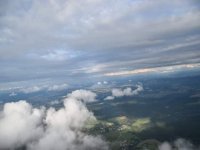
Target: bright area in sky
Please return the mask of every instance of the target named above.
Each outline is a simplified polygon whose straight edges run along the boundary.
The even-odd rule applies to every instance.
[[[19,1],[7,0],[0,0],[0,86],[2,87],[9,82],[10,85],[21,86],[27,83],[31,84],[36,83],[51,84],[52,89],[56,89],[55,85],[60,84],[64,82],[68,84],[76,82],[84,83],[89,77],[90,81],[100,78],[106,79],[107,77],[152,72],[169,72],[179,69],[199,68],[200,59],[200,20],[200,4],[198,0],[175,0],[171,1],[165,0],[154,1],[144,0],[83,0],[44,0],[23,0]],[[49,87],[42,87],[47,89]]]

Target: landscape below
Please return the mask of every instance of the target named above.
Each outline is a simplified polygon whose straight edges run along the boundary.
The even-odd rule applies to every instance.
[[[116,88],[125,88],[129,87],[133,89],[136,88],[135,85],[138,81],[143,85],[144,90],[137,95],[118,97],[112,100],[103,100],[111,94],[109,87],[101,87],[94,89],[89,89],[98,95],[98,101],[90,103],[87,103],[87,108],[93,113],[97,120],[89,120],[83,129],[83,132],[93,136],[101,135],[104,140],[108,143],[111,150],[141,150],[145,149],[152,150],[156,150],[164,142],[174,143],[174,141],[182,139],[182,143],[187,140],[191,142],[193,147],[198,147],[200,144],[200,129],[199,131],[200,123],[200,75],[193,75],[195,76],[179,77],[175,76],[165,77],[156,77],[136,79],[132,79],[131,83],[127,80],[120,80]],[[58,109],[64,105],[61,103],[50,104],[50,99],[57,99],[61,101],[63,99],[63,95],[66,91],[56,92],[51,94],[38,92],[33,94],[17,95],[22,98],[26,98],[34,106],[44,105],[48,107],[52,106]],[[10,101],[14,100],[2,93],[1,99],[4,99],[4,103]],[[36,101],[32,101],[33,98]]]

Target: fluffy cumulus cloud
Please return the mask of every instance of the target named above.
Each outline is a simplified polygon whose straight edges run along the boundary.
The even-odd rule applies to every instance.
[[[112,89],[112,95],[110,96],[108,96],[104,99],[107,100],[112,100],[116,97],[131,96],[140,94],[138,93],[142,91],[143,91],[143,85],[141,84],[137,84],[136,87],[136,89],[132,90],[130,87],[123,89],[116,88]]]
[[[74,98],[75,99],[82,100],[82,101],[87,103],[88,102],[92,102],[96,101],[95,97],[98,96],[93,92],[85,90],[76,90],[74,91],[70,94],[68,94],[68,97],[73,99]]]
[[[25,101],[14,102],[5,104],[2,111],[0,113],[0,149],[12,149],[22,147],[24,147],[29,150],[94,150],[104,150],[108,149],[107,143],[100,138],[102,137],[89,135],[81,131],[88,120],[95,120],[94,114],[86,108],[85,104],[82,100],[93,97],[94,93],[87,91],[82,90],[81,93],[84,98],[82,99],[80,93],[76,91],[69,95],[64,99],[64,107],[57,110],[54,108],[44,109],[46,108],[33,108],[30,104]],[[93,94],[91,97],[88,95]],[[78,96],[75,95],[78,94]]]
[[[53,85],[48,87],[47,90],[50,91],[59,91],[64,90],[69,86],[66,84],[61,84],[59,85]]]
[[[43,108],[39,109],[33,108],[31,105],[24,101],[21,101],[17,102],[13,102],[5,104],[2,112],[0,112],[0,149],[12,149],[26,144],[37,139],[38,138],[43,134],[43,129],[42,120],[44,116],[44,110]]]
[[[163,143],[159,146],[159,150],[199,150],[200,148],[200,147],[198,147],[194,146],[191,142],[184,139],[178,139],[172,143],[166,142]]]

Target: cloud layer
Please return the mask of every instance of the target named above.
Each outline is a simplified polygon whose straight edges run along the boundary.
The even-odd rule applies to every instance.
[[[102,140],[100,136],[93,136],[85,134],[82,130],[85,124],[89,120],[95,120],[93,113],[88,110],[85,105],[85,102],[90,102],[95,100],[95,94],[89,91],[80,90],[73,92],[64,99],[64,107],[57,110],[54,108],[44,109],[46,108],[33,108],[30,104],[25,101],[6,103],[0,113],[0,149],[10,149],[17,148],[25,146],[29,150],[91,150],[95,149],[104,150],[108,149],[106,142]],[[89,100],[85,99],[89,98]]]
[[[61,0],[36,0],[23,0],[19,1],[5,0],[1,0],[0,5],[0,60],[1,66],[0,83],[9,82],[17,82],[27,80],[44,79],[58,79],[70,82],[80,82],[78,81],[86,82],[94,78],[111,75],[117,73],[122,75],[140,72],[144,69],[166,66],[183,65],[200,63],[199,57],[200,55],[199,49],[200,45],[200,24],[199,20],[200,16],[199,2],[196,0],[175,0],[171,1],[163,0],[158,1],[136,0],[125,0],[121,1],[111,0],[110,1],[104,0],[69,0],[65,1]],[[98,81],[103,79],[95,79]]]

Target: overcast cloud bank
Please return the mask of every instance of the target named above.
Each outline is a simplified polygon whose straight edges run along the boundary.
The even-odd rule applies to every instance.
[[[195,65],[200,63],[199,55],[200,37],[200,4],[198,0],[175,0],[171,1],[163,0],[156,1],[140,0],[125,0],[121,1],[111,0],[83,0],[69,0],[65,1],[61,0],[23,0],[19,1],[7,0],[0,0],[0,62],[1,64],[0,85],[6,82],[16,82],[16,86],[21,85],[20,81],[28,81],[38,79],[44,80],[49,79],[54,81],[61,78],[68,83],[81,82],[90,80],[97,77],[96,81],[99,81],[101,76],[105,77],[115,75],[133,75],[139,73],[146,73],[159,67],[172,67],[172,71],[177,69],[172,66],[187,65]],[[163,68],[164,73],[169,68]],[[183,67],[187,70],[192,68]]]

